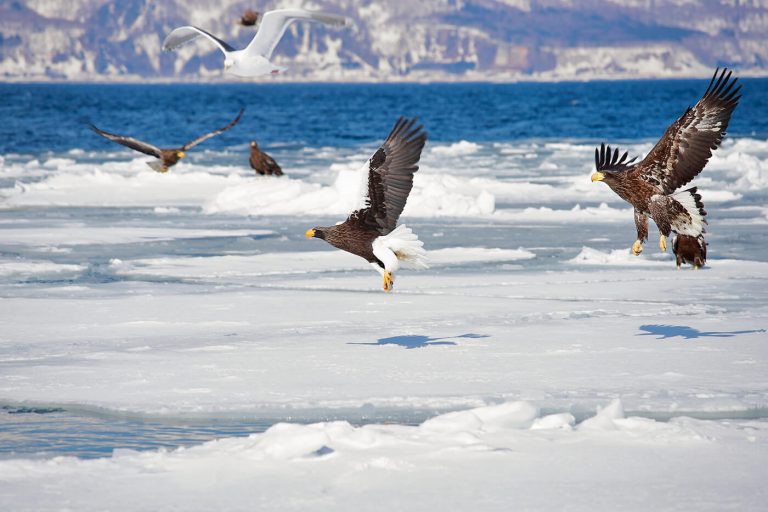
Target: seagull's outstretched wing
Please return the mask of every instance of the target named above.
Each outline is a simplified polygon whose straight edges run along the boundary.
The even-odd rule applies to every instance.
[[[91,129],[98,134],[112,141],[130,148],[148,155],[154,156],[161,159],[161,150],[158,148],[152,145],[136,139],[109,133],[98,128],[94,125],[90,124]]]
[[[315,21],[334,26],[344,26],[347,21],[346,17],[298,9],[280,9],[267,12],[263,16],[256,35],[244,51],[246,55],[251,56],[260,55],[269,59],[289,24],[295,20],[304,20]]]
[[[216,37],[206,31],[194,26],[183,26],[175,29],[167,36],[163,43],[163,49],[166,51],[174,50],[180,46],[200,36],[205,37],[218,46],[225,55],[229,52],[236,51],[232,46]]]
[[[236,118],[225,126],[201,136],[185,144],[181,149],[185,151],[208,139],[221,133],[229,129],[238,123],[244,111],[242,107]]]

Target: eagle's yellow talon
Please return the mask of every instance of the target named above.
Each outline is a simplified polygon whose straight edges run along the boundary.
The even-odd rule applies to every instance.
[[[641,241],[640,240],[636,240],[632,246],[631,250],[632,250],[633,255],[637,256],[638,255],[643,252],[643,246]]]
[[[394,281],[392,277],[390,272],[386,271],[385,271],[383,279],[383,288],[385,292],[387,292],[391,291],[394,285]]]
[[[666,252],[667,248],[666,236],[662,234],[660,237],[659,241],[659,245],[660,249],[662,252]]]

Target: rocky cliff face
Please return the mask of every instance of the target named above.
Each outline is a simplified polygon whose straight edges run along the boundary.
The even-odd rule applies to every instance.
[[[161,51],[162,38],[175,26],[191,24],[205,28],[237,46],[247,44],[255,30],[235,23],[246,6],[262,10],[301,5],[307,8],[347,15],[353,23],[340,31],[313,24],[293,24],[278,47],[275,60],[290,69],[283,79],[338,81],[379,80],[455,80],[572,79],[610,77],[683,76],[708,74],[713,66],[727,64],[741,69],[743,73],[768,74],[768,0],[386,0],[277,0],[257,2],[231,0],[0,0],[0,76],[5,79],[120,80],[190,80],[223,78],[221,54],[207,42],[193,43],[172,54]]]

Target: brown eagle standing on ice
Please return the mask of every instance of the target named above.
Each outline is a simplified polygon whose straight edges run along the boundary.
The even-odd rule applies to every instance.
[[[742,86],[734,87],[738,79],[730,80],[732,72],[718,69],[701,99],[666,130],[661,139],[646,157],[640,163],[633,163],[636,159],[627,160],[628,153],[619,156],[619,150],[611,151],[610,146],[603,145],[595,151],[596,172],[590,177],[592,181],[603,181],[623,199],[633,205],[637,239],[632,246],[632,252],[636,255],[641,253],[648,236],[648,215],[653,219],[660,231],[659,249],[666,252],[667,244],[666,239],[673,230],[678,234],[697,238],[704,232],[705,214],[701,198],[695,187],[676,193],[677,189],[689,182],[700,173],[725,135],[731,115],[741,97],[738,93]]]
[[[250,151],[249,162],[252,169],[259,175],[267,175],[282,176],[283,172],[281,168],[273,158],[268,154],[260,150],[260,148],[255,140],[250,142]]]
[[[676,263],[678,271],[683,263],[690,263],[695,271],[700,268],[706,263],[707,243],[702,235],[695,237],[687,235],[682,235],[678,234],[673,240],[672,249],[676,257]]]
[[[343,223],[334,226],[313,228],[306,231],[306,236],[322,239],[335,247],[364,258],[383,276],[383,289],[388,292],[393,288],[394,280],[392,275],[403,263],[416,268],[427,268],[423,244],[413,232],[404,225],[396,225],[413,185],[413,175],[418,169],[418,162],[427,137],[421,125],[414,127],[416,120],[401,117],[396,123],[384,143],[366,163],[363,170],[367,175],[367,194],[363,208],[354,211]]]

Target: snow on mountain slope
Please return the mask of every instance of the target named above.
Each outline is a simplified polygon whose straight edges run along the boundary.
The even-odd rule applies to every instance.
[[[497,80],[527,78],[553,80],[576,78],[679,76],[706,75],[712,66],[726,64],[741,68],[742,74],[765,74],[768,57],[768,4],[762,2],[736,3],[725,0],[627,0],[572,2],[565,0],[432,0],[418,3],[396,0],[381,3],[364,0],[319,0],[313,1],[273,0],[256,5],[261,11],[295,5],[346,15],[353,23],[340,31],[317,25],[293,24],[278,47],[276,62],[290,68],[283,80],[361,81],[368,80]],[[188,80],[224,78],[220,53],[205,40],[185,47],[175,53],[161,52],[161,41],[173,27],[186,24],[198,25],[237,45],[246,45],[254,31],[235,22],[247,4],[237,0],[213,2],[206,0],[74,0],[65,3],[52,0],[14,0],[0,4],[0,76],[9,79]]]

